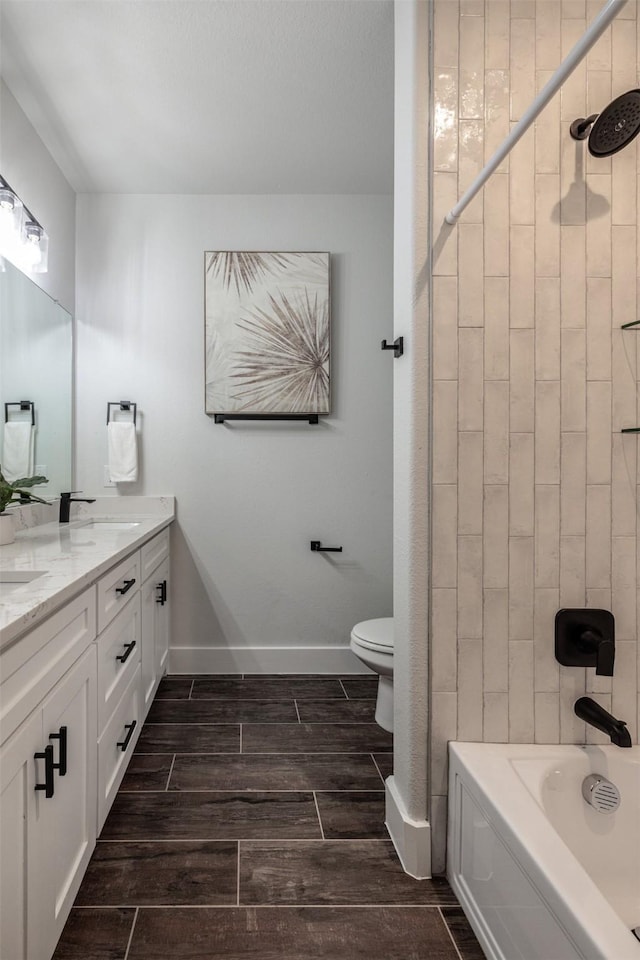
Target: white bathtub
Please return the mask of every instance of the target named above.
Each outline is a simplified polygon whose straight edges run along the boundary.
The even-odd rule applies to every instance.
[[[640,943],[630,930],[640,925],[640,747],[560,746],[451,742],[449,746],[449,811],[447,875],[488,958],[505,960],[640,960]],[[619,788],[622,803],[614,813],[600,814],[582,799],[581,784],[589,773],[602,774]]]

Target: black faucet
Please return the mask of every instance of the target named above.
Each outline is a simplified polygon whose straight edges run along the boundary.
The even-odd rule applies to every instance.
[[[578,699],[574,706],[574,712],[581,719],[600,730],[609,736],[613,744],[622,747],[632,747],[631,738],[625,722],[617,719],[609,713],[595,701],[589,697],[584,696]]]
[[[68,523],[70,519],[70,504],[73,502],[80,502],[91,503],[95,502],[95,498],[76,498],[71,495],[81,491],[74,491],[70,492],[64,492],[60,494],[59,523]]]

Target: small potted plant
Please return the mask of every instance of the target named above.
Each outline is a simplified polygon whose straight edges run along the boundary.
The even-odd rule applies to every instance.
[[[0,545],[11,543],[15,540],[14,518],[10,513],[6,512],[6,508],[13,503],[29,504],[35,502],[48,503],[31,492],[28,488],[48,482],[47,478],[39,475],[20,479],[12,482],[6,481],[0,466]]]

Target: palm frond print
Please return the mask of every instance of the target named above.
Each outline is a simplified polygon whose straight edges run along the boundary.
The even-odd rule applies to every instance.
[[[244,291],[250,293],[255,285],[269,275],[291,264],[291,254],[224,251],[209,253],[206,268],[207,274],[221,281],[225,289],[229,290],[233,284],[239,296]]]

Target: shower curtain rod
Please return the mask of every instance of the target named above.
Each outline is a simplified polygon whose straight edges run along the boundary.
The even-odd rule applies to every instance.
[[[463,211],[530,126],[575,68],[597,41],[628,0],[609,0],[581,38],[575,45],[527,110],[458,202],[445,217],[446,223],[454,225]]]

